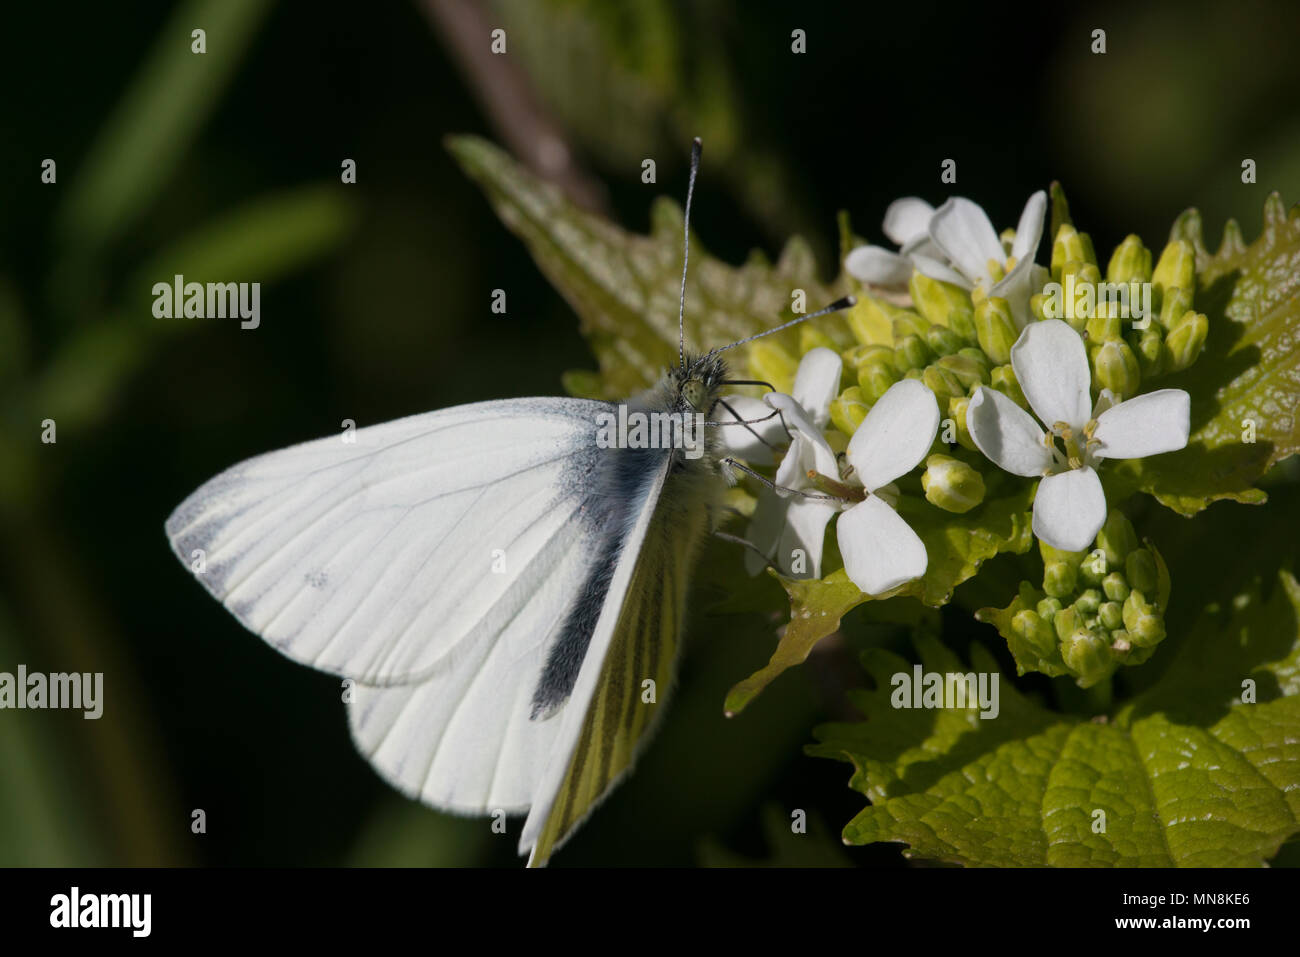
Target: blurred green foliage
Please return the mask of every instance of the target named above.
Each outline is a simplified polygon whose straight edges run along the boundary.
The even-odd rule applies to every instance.
[[[12,96],[0,124],[0,669],[105,671],[106,712],[98,722],[67,712],[0,713],[0,864],[512,864],[514,840],[491,835],[486,821],[448,818],[396,797],[351,749],[335,680],[293,667],[245,632],[177,567],[160,532],[164,516],[196,484],[243,457],[334,430],[345,416],[365,423],[481,398],[559,392],[561,371],[592,365],[571,311],[471,188],[441,144],[450,131],[492,134],[419,4],[276,4],[251,0],[149,0],[131,8],[26,6],[10,12],[10,36],[26,38],[0,66]],[[707,143],[694,220],[724,267],[758,246],[774,261],[789,235],[806,233],[823,275],[804,259],[799,273],[828,284],[837,242],[834,214],[846,206],[869,237],[890,198],[911,193],[940,200],[939,161],[958,157],[960,189],[1009,222],[1030,189],[1060,176],[1091,215],[1099,247],[1134,231],[1154,237],[1191,202],[1214,224],[1272,188],[1297,197],[1298,61],[1277,46],[1296,31],[1293,5],[1254,2],[1192,18],[1178,3],[1053,10],[1016,22],[975,9],[805,7],[669,0],[630,4],[501,0],[492,7],[537,94],[609,192],[613,219],[645,232],[653,196],[682,197],[690,136]],[[772,607],[740,614],[713,610],[749,580],[701,585],[679,688],[667,722],[636,770],[554,863],[903,863],[896,849],[823,847],[817,822],[841,823],[862,809],[840,766],[800,754],[814,723],[848,719],[843,690],[862,681],[853,654],[870,646],[909,654],[914,623],[857,612],[843,623],[842,644],[782,678],[731,722],[721,716],[726,690],[771,657]],[[189,278],[262,282],[264,325],[254,332],[225,321],[153,319],[148,289],[177,271]],[[1009,593],[988,583],[1022,578],[1018,555],[1000,555],[955,594],[964,615],[943,615],[944,640],[958,651],[993,631],[964,619]],[[1021,97],[996,116],[959,106],[986,62],[1014,64]],[[790,812],[809,811],[809,843],[789,844]],[[1104,58],[1086,52],[1094,24],[1110,31]],[[711,543],[704,565],[735,564],[731,546]],[[509,314],[492,316],[488,297],[498,286],[509,289]],[[1241,157],[1260,161],[1259,186],[1240,184]],[[358,160],[357,186],[338,182],[342,158]],[[808,30],[809,54],[790,54],[792,28]],[[40,184],[42,159],[58,160],[58,183]],[[39,442],[44,418],[57,419],[58,444]],[[658,160],[658,182],[641,183],[641,159]],[[207,811],[208,834],[190,832],[192,809]],[[659,204],[653,223],[669,235],[672,207]],[[189,52],[194,28],[206,29],[207,54]]]

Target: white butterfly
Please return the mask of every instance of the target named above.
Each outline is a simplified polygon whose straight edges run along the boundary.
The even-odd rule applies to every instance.
[[[355,744],[394,787],[434,807],[462,814],[528,813],[518,848],[536,865],[545,862],[630,766],[670,691],[682,629],[688,577],[730,473],[714,432],[706,434],[702,453],[692,458],[681,448],[599,448],[598,419],[617,405],[568,397],[485,402],[419,415],[337,436],[262,455],[232,467],[200,487],[169,517],[165,528],[175,553],[243,624],[294,660],[356,681],[348,715]],[[628,409],[711,415],[727,380],[719,349],[696,358],[680,352],[679,363],[656,386],[626,403]],[[686,207],[687,224],[699,155],[697,140]],[[847,300],[794,322],[847,306]]]

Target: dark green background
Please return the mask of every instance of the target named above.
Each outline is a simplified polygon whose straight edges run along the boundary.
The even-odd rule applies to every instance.
[[[0,864],[513,863],[518,821],[503,839],[482,820],[451,820],[406,801],[382,784],[350,745],[337,681],[281,659],[208,598],[167,550],[162,520],[201,481],[247,456],[334,431],[344,417],[365,424],[476,399],[559,392],[562,370],[591,366],[571,313],[442,148],[444,134],[475,131],[499,140],[419,3],[268,3],[230,56],[233,70],[187,108],[194,130],[126,158],[148,183],[136,212],[103,238],[89,235],[63,207],[108,148],[101,137],[143,64],[161,46],[187,47],[202,4],[31,4],[5,13],[0,157],[0,670],[104,670],[107,711],[98,723],[69,712],[0,712]],[[1299,8],[1290,3],[1041,5],[702,3],[593,4],[488,4],[486,19],[507,29],[511,52],[589,174],[608,187],[608,213],[627,228],[645,230],[653,195],[683,196],[689,136],[699,132],[707,147],[694,222],[711,250],[736,263],[755,245],[774,255],[787,234],[805,232],[832,277],[837,210],[875,241],[887,202],[906,193],[941,202],[940,161],[957,159],[959,192],[984,204],[999,227],[1014,225],[1027,194],[1059,178],[1100,253],[1135,231],[1157,250],[1183,207],[1201,206],[1211,243],[1230,214],[1253,236],[1267,190],[1300,196]],[[894,848],[840,849],[837,831],[864,802],[846,787],[849,767],[801,755],[814,723],[842,713],[841,686],[859,680],[847,653],[786,675],[738,719],[721,717],[726,688],[767,660],[772,629],[755,616],[697,615],[670,720],[635,773],[554,863],[688,864],[757,859],[899,865]],[[153,319],[146,263],[252,200],[284,198],[315,184],[337,228],[263,289],[261,329],[242,332],[233,321]],[[60,421],[57,445],[39,444],[40,423],[57,397],[84,385],[88,398]],[[813,834],[794,845],[769,843],[795,808],[808,810]],[[943,617],[956,634],[996,641],[992,630],[955,611]],[[850,641],[898,639],[889,629],[850,628]],[[339,184],[342,157],[358,161],[358,185]],[[1259,185],[1240,184],[1242,158],[1259,162]],[[641,157],[657,159],[659,183],[640,183]],[[491,289],[508,290],[508,314],[489,312]],[[790,30],[807,30],[808,54],[790,54]],[[57,185],[39,183],[43,158],[58,160]],[[1090,54],[1091,30],[1107,29],[1108,53]],[[207,834],[190,833],[191,809],[207,811]],[[198,279],[261,280],[258,270]]]

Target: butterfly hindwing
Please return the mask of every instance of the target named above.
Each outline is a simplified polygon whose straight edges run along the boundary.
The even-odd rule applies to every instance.
[[[683,628],[689,577],[707,522],[714,482],[698,474],[684,474],[671,462],[664,468],[663,488],[652,503],[637,550],[624,552],[625,587],[617,573],[605,604],[613,627],[598,628],[574,695],[575,702],[584,695],[589,699],[583,711],[573,710],[555,753],[564,777],[555,792],[534,803],[521,840],[521,851],[531,851],[530,865],[544,864],[632,765],[638,751],[654,727],[671,691]]]

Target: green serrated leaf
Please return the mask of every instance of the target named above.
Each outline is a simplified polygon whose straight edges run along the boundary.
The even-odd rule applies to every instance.
[[[679,301],[683,245],[682,209],[662,197],[653,207],[651,236],[632,234],[571,204],[553,187],[530,174],[497,147],[471,136],[450,137],[446,145],[465,171],[482,187],[502,222],[523,240],[541,270],[579,315],[581,329],[599,360],[605,396],[615,398],[631,395],[653,383],[661,370],[677,361]],[[735,268],[709,255],[693,234],[685,319],[686,348],[697,350],[727,344],[778,324],[791,308],[793,290],[803,289],[810,310],[836,297],[817,277],[816,266],[806,242],[791,239],[774,267],[758,256]],[[797,347],[798,333],[792,330],[763,341]],[[828,324],[845,322],[841,317],[828,317]]]
[[[863,656],[877,690],[857,692],[852,699],[867,721],[822,726],[809,753],[851,762],[856,769],[850,784],[873,802],[844,828],[847,842],[897,841],[908,844],[912,855],[977,866],[1261,866],[1300,828],[1300,696],[1296,696],[1296,665],[1300,652],[1300,584],[1284,570],[1267,598],[1258,583],[1233,597],[1230,614],[1213,605],[1200,619],[1181,650],[1185,662],[1110,719],[1089,720],[1048,711],[1001,681],[998,717],[982,721],[976,707],[923,710],[892,707],[893,675],[913,672],[910,662],[878,649]],[[997,672],[995,661],[980,645],[972,646],[972,670],[934,639],[922,637],[916,643],[925,672]],[[1242,703],[1244,679],[1252,679],[1258,703]]]
[[[843,615],[864,602],[902,596],[918,597],[924,604],[935,607],[948,603],[956,586],[972,577],[984,561],[1002,552],[1024,553],[1032,544],[1030,503],[1033,489],[1028,483],[1018,482],[1005,495],[989,499],[966,514],[956,515],[938,509],[913,496],[900,499],[898,511],[924,542],[930,562],[925,576],[881,595],[869,596],[860,591],[840,568],[819,580],[795,580],[778,577],[790,597],[790,620],[769,663],[733,687],[726,698],[725,709],[730,715],[740,712],[754,697],[784,671],[805,661],[815,644],[838,629]]]
[[[1199,214],[1190,209],[1176,222],[1170,238],[1190,241],[1197,252],[1196,310],[1206,313],[1210,324],[1204,352],[1188,371],[1161,380],[1161,388],[1184,388],[1190,393],[1192,430],[1186,450],[1117,464],[1115,473],[1183,515],[1193,515],[1215,500],[1228,499],[1251,504],[1263,503],[1267,495],[1253,485],[1275,462],[1300,450],[1300,351],[1296,345],[1296,329],[1300,327],[1300,207],[1285,213],[1280,197],[1274,193],[1266,203],[1264,231],[1250,246],[1243,246],[1238,228],[1226,228],[1220,249],[1211,255],[1203,244]],[[1254,442],[1246,441],[1253,424]]]

